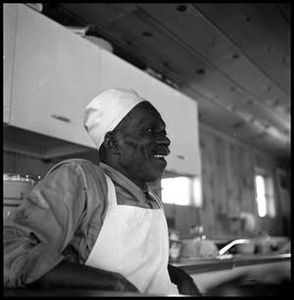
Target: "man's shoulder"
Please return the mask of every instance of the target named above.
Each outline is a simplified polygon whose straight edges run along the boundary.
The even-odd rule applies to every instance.
[[[78,169],[88,172],[95,173],[104,174],[104,170],[100,167],[98,163],[96,164],[91,161],[86,159],[76,158],[72,158],[70,159],[66,159],[59,162],[54,165],[47,173],[48,174],[53,172],[61,168],[70,169],[74,168],[75,169],[80,170]]]
[[[89,160],[80,158],[70,158],[72,159],[67,159],[60,162],[59,163],[59,164],[68,165],[75,165],[86,166],[88,167],[101,169],[98,163],[96,164]]]

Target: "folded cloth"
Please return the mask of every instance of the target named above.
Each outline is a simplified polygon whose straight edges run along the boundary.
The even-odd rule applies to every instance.
[[[218,249],[214,242],[210,240],[204,240],[195,239],[191,240],[183,241],[181,253],[181,258],[215,258],[218,254]]]

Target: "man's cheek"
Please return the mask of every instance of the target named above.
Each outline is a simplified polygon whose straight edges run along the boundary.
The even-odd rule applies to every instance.
[[[128,148],[133,149],[135,150],[139,148],[139,144],[137,140],[130,138],[126,138],[124,142],[125,146]]]

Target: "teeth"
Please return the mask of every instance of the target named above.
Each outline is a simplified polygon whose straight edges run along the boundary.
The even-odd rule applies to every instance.
[[[156,158],[164,158],[166,156],[164,155],[157,154],[153,156]]]

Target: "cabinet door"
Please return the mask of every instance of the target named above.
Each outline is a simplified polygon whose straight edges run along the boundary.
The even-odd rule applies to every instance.
[[[24,5],[19,5],[16,36],[16,44],[14,62],[14,70],[10,124],[25,129],[87,146],[94,147],[83,126],[83,114],[86,104],[94,98],[99,92],[99,76],[100,48],[48,18]]]
[[[199,144],[198,121],[198,114],[197,103],[193,100],[167,85],[154,78],[150,79],[149,99],[160,112],[166,124],[168,137],[170,138],[171,142],[170,148],[171,152],[168,158],[167,170],[182,174],[193,175],[200,175],[200,153]]]
[[[4,49],[4,55],[3,59],[4,65],[4,79],[3,77],[4,85],[4,112],[3,110],[4,116],[4,123],[9,123],[10,119],[11,97],[12,86],[13,78],[13,55],[15,48],[16,31],[17,19],[17,14],[18,6],[14,4],[4,4],[4,34],[3,38],[4,46],[3,51]]]
[[[105,90],[109,88],[115,88],[134,89],[140,96],[144,97],[148,97],[149,88],[150,82],[150,76],[134,66],[115,55],[105,50],[101,49],[101,66],[100,83],[101,91]]]

